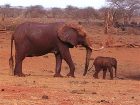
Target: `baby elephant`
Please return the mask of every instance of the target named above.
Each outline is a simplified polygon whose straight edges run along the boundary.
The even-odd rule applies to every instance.
[[[96,57],[93,63],[93,64],[95,67],[95,72],[93,76],[93,77],[98,78],[98,74],[102,69],[103,71],[103,79],[105,79],[107,70],[108,69],[110,73],[110,79],[113,79],[113,66],[115,69],[115,77],[117,77],[117,73],[116,75],[117,69],[117,60],[114,58],[110,57],[106,57],[98,56],[97,59]]]

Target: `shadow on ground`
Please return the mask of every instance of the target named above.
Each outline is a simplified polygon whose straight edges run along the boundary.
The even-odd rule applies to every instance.
[[[138,75],[136,75],[126,76],[127,79],[136,80],[140,81],[140,74]]]

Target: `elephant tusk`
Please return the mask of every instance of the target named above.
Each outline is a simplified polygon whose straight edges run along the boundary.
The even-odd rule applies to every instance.
[[[100,48],[96,49],[92,47],[90,47],[92,50],[97,51],[104,49],[104,46],[103,46]]]

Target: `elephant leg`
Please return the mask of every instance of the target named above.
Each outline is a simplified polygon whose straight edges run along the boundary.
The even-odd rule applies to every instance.
[[[109,67],[110,77],[111,81],[113,78],[113,71],[112,67]]]
[[[93,75],[94,78],[98,79],[98,73],[100,72],[101,68],[99,67],[95,67],[95,73]]]
[[[62,60],[62,58],[60,54],[55,54],[56,61],[56,65],[54,77],[64,77],[60,74],[61,70]]]
[[[60,53],[62,58],[65,60],[68,65],[70,69],[70,71],[67,75],[67,76],[76,77],[74,75],[75,67],[71,57],[70,52],[68,46],[62,43],[60,43],[59,48]]]
[[[22,63],[27,54],[30,49],[29,45],[30,46],[31,45],[27,42],[24,43],[18,46],[15,46],[16,51],[15,58],[15,64],[14,75],[21,76],[19,77],[24,77],[25,75],[25,74],[24,73],[23,75],[22,68]],[[26,74],[27,75],[31,75],[30,74]]]
[[[103,71],[103,79],[107,78],[106,77],[107,68],[104,68]]]
[[[26,76],[22,73],[22,61],[24,60],[25,56],[21,54],[17,53],[15,57],[15,64],[14,75],[16,75],[20,77],[24,76],[22,77]]]
[[[76,77],[74,75],[75,67],[73,62],[69,51],[67,51],[65,57],[64,55],[64,59],[69,66],[70,70],[70,71],[67,75],[67,76]]]

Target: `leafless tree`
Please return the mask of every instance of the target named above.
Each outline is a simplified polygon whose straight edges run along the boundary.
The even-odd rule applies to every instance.
[[[4,21],[7,16],[8,16],[10,8],[11,7],[10,4],[6,4],[0,7],[0,13],[2,17],[2,21]]]
[[[114,11],[115,9],[114,14],[115,12],[114,17],[116,15],[117,17],[117,14],[122,14],[122,15],[124,19],[124,24],[126,21],[126,24],[128,19],[130,21],[132,17],[134,12],[139,9],[140,9],[140,0],[106,0],[108,3],[111,9],[112,7]]]
[[[63,17],[64,14],[63,9],[59,8],[55,8],[57,7],[53,8],[50,10],[52,14],[52,17],[55,18],[59,17]]]
[[[35,5],[37,6],[33,6],[27,7],[27,9],[25,13],[25,17],[32,17],[33,18],[40,17],[44,16],[46,11],[45,11],[43,6],[39,5]]]

